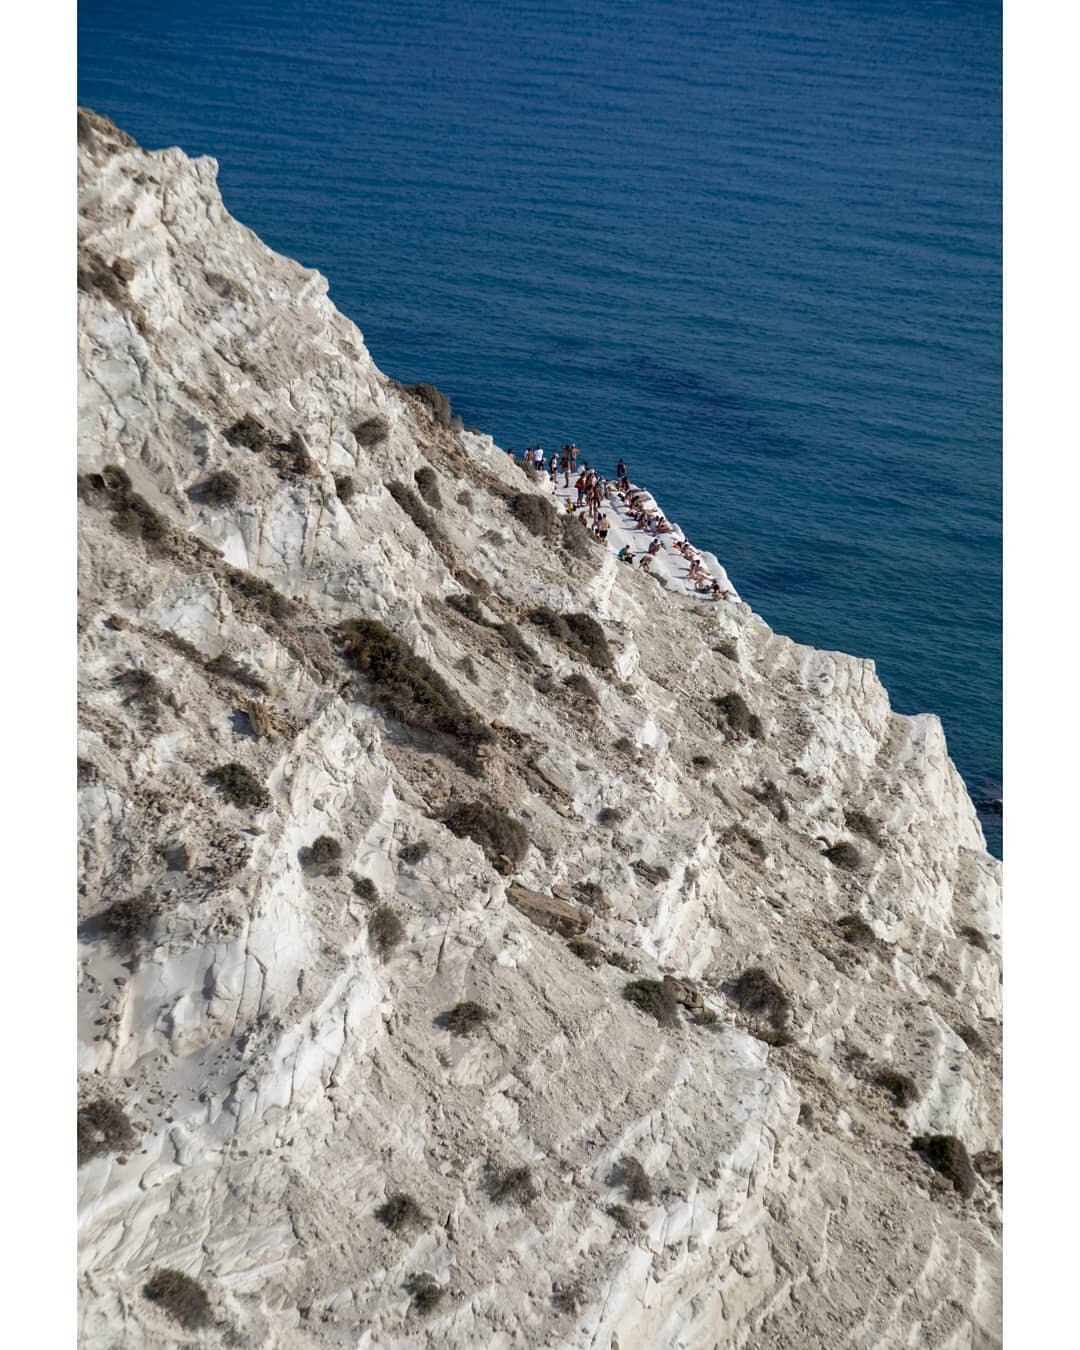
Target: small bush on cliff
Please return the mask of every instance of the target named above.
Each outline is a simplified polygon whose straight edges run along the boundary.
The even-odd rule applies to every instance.
[[[570,939],[566,944],[567,950],[584,962],[590,968],[597,968],[604,963],[605,957],[604,951],[596,944],[586,939],[578,937]]]
[[[412,1196],[402,1192],[398,1192],[388,1196],[384,1204],[376,1210],[376,1217],[387,1227],[396,1232],[403,1232],[425,1226],[429,1223],[427,1217]]]
[[[534,1182],[531,1169],[527,1167],[518,1167],[493,1175],[490,1186],[491,1197],[498,1203],[514,1203],[524,1206],[538,1198],[539,1192]]]
[[[225,576],[234,597],[246,602],[255,608],[262,616],[280,624],[290,621],[295,613],[295,605],[269,582],[242,569],[226,567]]]
[[[562,546],[569,555],[579,560],[596,563],[600,557],[598,541],[594,541],[581,521],[577,516],[564,517],[562,532]]]
[[[430,665],[378,621],[364,618],[346,621],[340,628],[344,648],[355,667],[368,677],[372,701],[381,709],[408,727],[433,735],[470,767],[474,767],[477,748],[492,740],[492,732]]]
[[[883,1066],[876,1071],[873,1080],[876,1085],[882,1088],[890,1094],[896,1107],[900,1109],[906,1109],[918,1101],[920,1095],[916,1083],[911,1077],[888,1066]]]
[[[342,857],[342,846],[338,840],[328,835],[321,835],[307,848],[302,851],[302,863],[305,868],[314,871],[340,871],[339,865]]]
[[[972,1053],[980,1055],[987,1053],[988,1046],[986,1041],[977,1029],[967,1024],[962,1024],[956,1028],[956,1033]]]
[[[206,781],[223,795],[229,802],[239,807],[252,807],[256,809],[263,809],[269,805],[270,799],[268,794],[247,768],[237,762],[231,762],[216,767],[205,774]]]
[[[492,862],[496,862],[505,856],[512,864],[522,862],[528,850],[529,838],[524,826],[501,809],[480,801],[469,801],[458,806],[443,819],[447,827],[459,837],[467,837],[478,843]]]
[[[366,903],[375,903],[379,898],[379,893],[374,883],[370,878],[352,875],[352,883],[353,893],[357,898]]]
[[[505,644],[516,657],[525,664],[529,664],[537,659],[537,654],[534,648],[529,644],[514,623],[507,622],[500,625],[498,631]]]
[[[365,449],[371,449],[380,444],[387,439],[389,432],[389,424],[385,418],[379,415],[372,415],[356,423],[353,428],[353,435],[359,446]]]
[[[510,510],[517,520],[533,535],[540,538],[546,538],[553,530],[557,517],[556,510],[547,498],[531,493],[520,493],[510,499]]]
[[[985,935],[979,930],[971,926],[963,926],[958,929],[958,934],[970,945],[986,953],[991,951]]]
[[[452,420],[451,403],[449,397],[430,384],[421,383],[406,387],[406,392],[423,403],[429,410],[435,421],[444,428],[449,428]]]
[[[77,1114],[77,1160],[80,1167],[98,1155],[122,1153],[134,1147],[137,1141],[137,1136],[128,1118],[120,1106],[110,1100],[102,1098],[80,1107]]]
[[[654,1198],[654,1190],[650,1179],[640,1161],[632,1155],[624,1155],[619,1161],[613,1173],[614,1184],[625,1186],[631,1201],[637,1203],[648,1201]]]
[[[212,1320],[210,1302],[203,1286],[183,1272],[168,1268],[157,1268],[150,1277],[143,1289],[144,1297],[158,1305],[170,1317],[187,1330],[195,1331],[210,1325]]]
[[[752,794],[757,800],[768,808],[779,822],[783,824],[788,822],[790,814],[786,801],[781,791],[775,782],[771,780],[767,780]]]
[[[348,475],[336,476],[334,476],[335,491],[340,501],[344,504],[349,502],[355,496],[355,483],[353,477]]]
[[[858,948],[867,949],[876,945],[877,939],[873,929],[861,916],[851,914],[842,916],[835,922],[844,941]]]
[[[224,436],[232,446],[258,452],[268,451],[273,447],[276,438],[257,416],[248,412],[224,431]]]
[[[623,997],[648,1015],[653,1017],[660,1026],[671,1026],[677,1023],[676,1001],[673,986],[651,979],[644,978],[631,981],[623,988]]]
[[[574,672],[563,680],[563,685],[585,703],[597,704],[599,700],[595,688],[585,676],[578,672]]]
[[[583,1281],[577,1279],[553,1285],[552,1302],[557,1311],[569,1315],[574,1315],[587,1299],[587,1291]]]
[[[767,1016],[775,1028],[779,1028],[786,1022],[792,1011],[789,997],[778,983],[761,967],[751,967],[741,973],[731,984],[729,994],[742,1011],[754,1015]]]
[[[603,629],[597,621],[589,615],[579,612],[562,615],[547,606],[538,606],[529,611],[528,618],[534,625],[545,630],[554,638],[598,669],[610,669],[614,663]]]
[[[443,1020],[447,1029],[454,1035],[469,1035],[489,1020],[491,1015],[482,1005],[470,1000],[466,1000],[456,1005],[445,1014]]]
[[[428,842],[421,840],[416,840],[402,846],[399,851],[398,856],[401,861],[410,865],[416,864],[424,859],[430,851],[430,846]]]
[[[604,827],[613,829],[625,819],[625,813],[621,808],[613,807],[604,807],[598,813],[597,819],[599,824]]]
[[[239,499],[240,481],[236,475],[226,470],[219,470],[211,473],[192,490],[192,495],[198,500],[208,505],[221,506],[233,504]]]
[[[412,1308],[422,1316],[432,1313],[445,1296],[445,1290],[432,1275],[425,1273],[417,1273],[409,1276],[405,1282],[405,1287],[412,1300]]]
[[[851,809],[845,811],[845,825],[851,832],[864,838],[876,846],[881,847],[883,843],[880,824],[860,810]]]
[[[420,495],[427,504],[436,509],[441,509],[443,505],[437,475],[431,466],[423,465],[414,472],[414,479]]]
[[[966,1147],[958,1137],[950,1135],[917,1136],[912,1142],[913,1149],[921,1154],[936,1171],[950,1180],[957,1191],[966,1198],[972,1195],[976,1186],[976,1176]]]
[[[473,594],[465,592],[450,595],[446,597],[446,604],[467,619],[481,627],[497,628],[500,626],[492,622],[486,617],[478,600]]]
[[[405,930],[400,920],[390,907],[384,904],[375,909],[368,923],[369,940],[382,959],[386,960],[404,938]]]
[[[732,691],[713,700],[720,713],[720,727],[725,730],[728,736],[735,739],[751,738],[755,739],[762,738],[763,728],[760,717],[751,711],[743,696],[737,691]]]
[[[127,537],[141,541],[151,553],[160,554],[164,552],[170,536],[170,528],[162,516],[148,504],[144,498],[133,490],[130,478],[125,470],[115,465],[108,465],[98,474],[92,474],[82,481],[89,485],[91,492],[104,492],[115,529]]]
[[[856,846],[849,841],[843,840],[824,850],[824,855],[833,865],[854,871],[861,867],[863,860],[862,855]]]
[[[444,537],[432,514],[425,508],[417,495],[412,489],[398,481],[391,481],[386,484],[387,490],[396,503],[422,532],[433,542],[441,542]]]
[[[149,935],[152,930],[159,911],[158,905],[151,892],[147,891],[133,897],[114,902],[96,916],[97,929],[116,949],[123,952],[130,951],[137,945],[140,939]]]

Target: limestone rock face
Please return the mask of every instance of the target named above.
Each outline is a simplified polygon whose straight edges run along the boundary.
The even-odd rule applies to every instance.
[[[80,1172],[81,1342],[85,1347],[590,1347],[594,1350],[990,1346],[999,1343],[1000,1171],[988,1168],[967,1198],[911,1147],[915,1136],[957,1135],[972,1157],[1000,1151],[1000,878],[935,717],[895,715],[870,661],[806,648],[774,633],[745,604],[699,604],[595,550],[581,559],[524,527],[514,497],[542,493],[487,436],[455,428],[376,369],[355,326],[333,308],[322,276],[272,252],[224,210],[211,160],[143,150],[99,116],[81,113],[79,154],[80,596],[80,1107],[97,1109]],[[536,605],[597,620],[611,652],[599,665],[528,615]],[[210,1300],[196,1329],[143,1289],[159,1268],[191,1275]],[[374,619],[412,654],[366,667],[341,643],[341,623]],[[478,801],[525,829],[524,844],[447,827],[453,810]],[[510,901],[511,887],[581,921],[547,924]],[[734,692],[760,720],[751,735],[716,700]],[[110,1135],[103,1100],[125,1113],[136,1142]],[[465,1002],[487,1015],[447,1020]]]

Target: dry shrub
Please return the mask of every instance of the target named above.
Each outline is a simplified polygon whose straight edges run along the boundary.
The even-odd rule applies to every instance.
[[[861,836],[880,848],[883,843],[880,824],[860,810],[854,809],[845,810],[844,818],[846,827],[853,833]]]
[[[546,538],[552,533],[558,516],[555,508],[548,498],[531,493],[519,493],[510,498],[510,509],[515,518],[533,535],[539,538]]]
[[[396,1232],[404,1232],[421,1227],[426,1226],[429,1220],[412,1196],[402,1192],[398,1192],[388,1196],[384,1204],[376,1210],[376,1217],[387,1227]]]
[[[493,740],[492,732],[430,665],[378,621],[364,618],[346,621],[339,627],[345,649],[354,666],[368,677],[374,704],[409,728],[432,735],[469,767],[475,767],[477,748]]]
[[[578,672],[574,672],[563,680],[563,685],[585,702],[595,704],[599,702],[596,690],[589,680],[583,675]]]
[[[449,428],[452,420],[451,403],[449,397],[433,386],[426,383],[405,386],[405,392],[422,402],[427,407],[435,421],[444,428]]]
[[[358,445],[365,449],[371,449],[380,444],[387,439],[390,430],[388,421],[380,415],[372,415],[356,423],[352,429],[354,437]]]
[[[95,916],[98,930],[118,951],[131,951],[142,938],[149,936],[152,931],[159,912],[158,902],[150,892],[146,891],[136,896],[115,902]]]
[[[80,493],[87,493],[92,497],[104,494],[115,527],[119,533],[142,542],[152,554],[160,555],[165,552],[171,534],[170,527],[161,515],[149,505],[143,497],[134,491],[130,478],[125,470],[115,465],[108,465],[99,473],[87,475],[80,479]]]
[[[206,781],[223,795],[229,802],[239,807],[251,807],[262,810],[270,804],[269,795],[247,768],[237,762],[231,762],[216,767],[205,774]]]
[[[899,1109],[906,1109],[918,1101],[920,1095],[916,1083],[911,1077],[888,1066],[883,1066],[874,1073],[873,1082],[891,1095],[895,1106]]]
[[[355,485],[353,477],[348,475],[343,475],[339,476],[335,475],[334,478],[335,491],[340,501],[344,504],[349,502],[355,494]]]
[[[519,863],[525,858],[529,845],[529,837],[523,825],[501,809],[478,800],[461,803],[445,817],[444,823],[457,837],[467,837],[479,844],[491,861],[496,862],[505,856],[512,863]]]
[[[660,1026],[672,1026],[677,1024],[677,1004],[673,986],[653,979],[642,978],[630,982],[623,988],[623,997],[645,1013],[652,1016]]]
[[[133,1148],[137,1141],[137,1136],[128,1118],[120,1106],[105,1097],[79,1107],[77,1115],[77,1160],[80,1167],[96,1156],[122,1153]]]
[[[416,864],[424,859],[430,851],[430,844],[422,840],[416,840],[402,846],[399,851],[398,856],[401,861],[410,865]]]
[[[538,606],[529,611],[528,618],[535,625],[545,630],[554,638],[598,669],[610,670],[614,663],[602,626],[589,615],[579,612],[562,615],[547,606]]]
[[[272,450],[277,438],[256,415],[249,412],[244,415],[224,431],[224,437],[232,446],[258,452]]]
[[[260,676],[249,667],[237,661],[224,652],[205,662],[205,669],[210,673],[245,687],[254,689],[265,694],[269,692],[269,686]]]
[[[494,1175],[490,1187],[491,1198],[498,1203],[514,1203],[525,1206],[538,1198],[539,1192],[534,1182],[531,1169],[527,1167],[517,1167]]]
[[[873,947],[877,944],[877,938],[870,924],[859,915],[850,914],[842,916],[835,922],[844,941],[858,948],[867,949]]]
[[[373,903],[379,899],[379,893],[374,883],[370,878],[353,875],[351,878],[354,895],[365,903]]]
[[[985,935],[979,930],[972,926],[963,926],[958,929],[958,934],[970,945],[988,954],[990,953],[990,948]]]
[[[751,967],[744,971],[730,984],[730,995],[742,1011],[753,1015],[766,1016],[777,1030],[787,1021],[792,1011],[790,999],[783,989],[762,967]]]
[[[771,780],[767,780],[752,794],[757,800],[768,808],[779,822],[785,825],[788,821],[790,813],[785,799],[777,784]]]
[[[397,504],[420,530],[434,543],[441,543],[445,538],[431,513],[425,508],[417,494],[409,487],[397,480],[386,483],[387,490]]]
[[[863,861],[861,853],[855,845],[849,841],[843,840],[824,850],[824,856],[834,865],[849,870],[858,870]]]
[[[950,1135],[917,1136],[912,1142],[913,1149],[922,1155],[935,1170],[950,1180],[957,1191],[966,1198],[972,1195],[976,1187],[976,1176],[966,1147],[958,1137]]]
[[[737,691],[732,691],[724,695],[716,697],[713,701],[720,714],[720,726],[730,738],[737,739],[751,738],[758,739],[763,736],[763,727],[760,717],[751,711],[743,696]]]
[[[447,595],[445,603],[456,612],[479,626],[498,629],[500,625],[488,619],[475,595],[466,592]]]
[[[557,1311],[565,1314],[574,1315],[587,1299],[587,1293],[584,1283],[580,1280],[573,1280],[569,1282],[553,1285],[552,1302]]]
[[[223,570],[234,599],[238,598],[253,607],[263,616],[279,624],[288,622],[295,614],[295,605],[270,583],[244,570],[228,566]]]
[[[456,1005],[444,1015],[445,1027],[454,1035],[469,1035],[490,1019],[491,1014],[481,1005],[469,999]]]
[[[433,1312],[445,1296],[445,1290],[434,1277],[426,1273],[417,1273],[409,1276],[405,1282],[405,1287],[412,1300],[412,1306],[420,1315],[425,1316]]]
[[[562,546],[569,555],[577,559],[595,564],[600,560],[599,543],[588,531],[580,519],[576,516],[564,517],[562,532]]]
[[[536,652],[513,623],[507,622],[499,626],[498,631],[505,644],[518,659],[527,664],[539,659]]]
[[[436,509],[441,509],[444,505],[441,495],[437,476],[431,465],[423,465],[414,472],[414,479],[420,495],[427,504]]]
[[[637,1203],[654,1199],[654,1190],[650,1179],[640,1161],[632,1155],[623,1155],[616,1166],[613,1178],[615,1184],[625,1186],[631,1201]]]
[[[203,1286],[185,1273],[169,1268],[158,1268],[152,1274],[143,1289],[144,1296],[162,1308],[165,1313],[185,1329],[195,1331],[211,1324],[212,1318],[209,1300]]]
[[[613,807],[604,807],[598,813],[597,819],[600,825],[609,828],[614,828],[625,819],[625,813],[621,808]]]
[[[325,867],[338,864],[342,856],[342,848],[340,842],[331,836],[321,835],[313,843],[306,852],[305,862],[315,867]]]
[[[386,960],[405,937],[405,929],[398,917],[389,906],[384,904],[377,907],[372,914],[368,924],[369,940],[382,959]]]
[[[218,470],[211,473],[192,489],[192,495],[207,505],[220,506],[232,504],[238,500],[240,489],[240,480],[236,475],[226,470]]]
[[[567,950],[584,962],[589,968],[597,968],[605,962],[605,954],[602,948],[596,944],[586,939],[578,937],[570,939],[566,944]]]

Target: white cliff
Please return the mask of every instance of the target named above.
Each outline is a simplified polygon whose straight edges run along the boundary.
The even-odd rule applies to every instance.
[[[1000,879],[936,718],[895,715],[870,661],[804,648],[774,633],[743,604],[701,604],[588,544],[580,558],[522,525],[513,499],[541,493],[488,437],[451,426],[376,369],[355,326],[332,307],[323,277],[273,253],[223,209],[213,160],[143,151],[102,118],[80,114],[80,1105],[114,1102],[135,1129],[125,1143],[95,1136],[80,1171],[80,1343],[96,1347],[589,1347],[593,1350],[996,1346],[1000,1319]],[[375,618],[433,668],[488,730],[469,750],[386,703],[341,645],[339,624]],[[456,806],[476,799],[504,810],[528,835],[520,858],[498,858],[443,823]],[[535,606],[596,619],[612,651],[609,669],[528,616]],[[927,1135],[958,1136],[979,1166],[967,1197],[911,1147]],[[190,1328],[144,1290],[162,1267],[197,1279],[209,1302]],[[418,526],[399,503],[425,467],[442,500]],[[629,981],[669,975],[660,1019],[623,997]],[[227,795],[206,774],[231,763],[248,770],[256,792]],[[470,1000],[489,1014],[468,1035],[448,1030],[444,1014]],[[757,967],[784,993],[758,1013],[744,973]],[[397,1192],[412,1196],[421,1216],[394,1227],[381,1207]],[[651,1181],[632,1199],[623,1156],[638,1159]],[[561,931],[537,924],[533,892],[561,913]],[[315,866],[308,851],[324,835],[342,851]],[[513,1169],[530,1169],[514,1196],[497,1185]],[[378,949],[387,910],[404,932]],[[438,1282],[427,1309],[416,1276]],[[469,593],[475,618],[445,602]]]

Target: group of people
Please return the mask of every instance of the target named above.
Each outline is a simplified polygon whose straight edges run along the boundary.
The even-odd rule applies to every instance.
[[[649,546],[636,557],[641,570],[648,571],[657,555],[663,551],[663,536],[671,536],[671,546],[687,562],[687,575],[696,592],[706,594],[715,599],[735,600],[735,593],[706,571],[699,553],[684,539],[677,536],[673,528],[648,495],[630,483],[626,464],[619,458],[614,480],[604,479],[584,460],[578,473],[579,450],[576,444],[567,444],[549,456],[540,446],[526,448],[522,456],[524,463],[538,472],[548,471],[553,493],[558,491],[558,475],[562,472],[564,488],[570,488],[571,475],[575,475],[576,502],[568,497],[566,501],[566,514],[579,517],[600,542],[606,543],[611,525],[605,507],[608,502],[616,509],[622,509],[634,529],[652,536]],[[635,558],[631,545],[625,544],[617,554],[618,560],[633,565]],[[514,450],[509,450],[510,457],[516,458]]]

